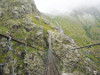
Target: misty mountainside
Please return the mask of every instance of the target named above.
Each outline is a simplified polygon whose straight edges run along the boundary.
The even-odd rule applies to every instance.
[[[56,23],[55,21],[57,21],[62,27],[64,31],[64,33],[74,39],[76,43],[80,46],[84,46],[97,43],[100,43],[100,8],[98,7],[90,7],[84,8],[86,7],[79,7],[81,8],[74,9],[73,12],[69,13],[66,13],[54,16],[50,15],[47,15],[47,18],[55,25],[59,27]],[[100,49],[100,46],[94,46],[96,47],[92,47],[91,52],[91,54],[90,59],[94,61],[95,62],[99,62],[100,60],[100,51],[99,53]]]
[[[100,39],[100,32],[99,34],[100,30],[100,13],[99,9],[93,8],[86,8],[88,9],[82,8],[84,9],[80,8],[82,9],[75,10],[71,13],[69,15],[65,14],[63,17],[63,15],[59,16],[57,16],[54,18],[55,20],[58,19],[60,20],[58,21],[65,31],[66,34],[70,34],[70,36],[74,37],[75,35],[83,38],[90,39],[88,40],[84,40],[86,39],[80,41],[87,41],[87,43],[85,43],[85,44],[98,43],[100,41],[99,37]],[[84,42],[80,44],[84,45],[84,43]],[[72,31],[72,35],[71,33]]]
[[[86,49],[84,52],[80,50],[71,50],[80,46],[86,45],[99,42],[100,41],[99,37],[99,25],[100,27],[99,20],[99,16],[96,20],[95,16],[91,15],[90,13],[89,17],[87,14],[82,15],[76,15],[72,14],[64,16],[57,16],[53,18],[50,16],[48,17],[41,13],[37,8],[35,4],[34,0],[0,0],[0,34],[2,34],[15,39],[22,42],[26,43],[27,44],[23,45],[14,41],[9,42],[10,38],[8,39],[5,38],[0,35],[0,75],[44,75],[47,70],[49,74],[45,74],[48,75],[59,71],[61,75],[62,74],[64,73],[70,75],[84,75],[86,72],[86,66],[87,62],[86,61],[86,57],[88,57],[89,62],[88,60],[89,66],[87,67],[88,73],[88,75],[94,75],[94,71],[100,72],[100,64],[98,63],[99,57],[95,57],[94,55],[99,49],[99,47],[96,47],[97,50],[93,51],[93,53],[89,56],[85,55]],[[55,19],[60,24],[59,26],[55,23]],[[11,51],[8,50],[12,48],[13,50]],[[85,16],[84,20],[83,17],[84,15],[86,15]],[[52,59],[50,56],[48,55],[52,55]],[[52,50],[52,52],[49,51]],[[47,61],[50,60],[50,62]]]

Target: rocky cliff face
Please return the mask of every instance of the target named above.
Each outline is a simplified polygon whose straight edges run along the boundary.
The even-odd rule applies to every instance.
[[[5,0],[1,0],[0,7],[1,7],[0,10],[0,15],[1,17],[7,14],[11,15],[11,18],[16,19],[18,19],[22,17],[26,14],[30,14],[34,13],[38,14],[38,11],[33,0],[9,0],[11,1]]]
[[[43,17],[41,15],[37,9],[33,0],[0,0],[0,33],[10,36],[23,42],[26,42],[27,44],[32,46],[36,49],[28,47],[27,46],[28,50],[26,53],[26,47],[23,45],[17,44],[19,43],[12,42],[13,46],[14,47],[12,47],[14,51],[13,54],[13,60],[15,61],[13,65],[14,65],[14,70],[15,74],[22,75],[26,75],[30,72],[31,75],[44,75],[45,68],[48,54],[48,47],[49,49],[48,40],[48,31],[51,31],[52,33],[51,37],[52,35],[51,41],[52,39],[52,45],[53,53],[55,57],[55,61],[57,62],[58,68],[62,74],[64,71],[65,73],[70,72],[74,72],[71,74],[78,75],[84,75],[85,68],[86,62],[84,58],[84,56],[80,51],[76,50],[71,50],[76,47],[77,47],[76,43],[72,39],[61,32],[59,28],[53,25]],[[10,57],[11,59],[10,52],[8,51],[2,51],[0,50],[0,63],[2,63],[11,62]],[[5,64],[7,65],[0,66],[0,70],[2,75],[11,75],[12,71],[11,64]],[[0,37],[0,49],[2,49],[8,50],[7,41],[5,38]],[[93,69],[89,67],[90,75],[92,75],[95,68]],[[29,66],[29,71],[27,70],[27,66]],[[29,60],[27,63],[27,59]],[[28,59],[27,57],[28,55]]]

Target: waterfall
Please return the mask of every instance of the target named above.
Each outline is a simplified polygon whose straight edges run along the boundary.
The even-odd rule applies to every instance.
[[[61,25],[56,21],[55,21],[59,27],[60,28],[60,32],[61,32],[63,36],[64,34],[67,39],[68,38],[72,43],[74,43],[74,39],[71,38],[66,35],[65,35],[65,33],[64,32]]]
[[[52,50],[51,41],[51,35],[52,33],[53,32],[49,31],[49,38],[48,42],[49,40],[49,46],[48,55],[51,59],[52,54]]]
[[[74,40],[66,35],[63,30],[61,25],[56,21],[55,21],[59,27],[61,29],[59,29],[61,33],[61,37],[63,34],[65,38],[66,37],[70,42],[74,43]],[[74,68],[76,63],[73,63],[71,71],[71,73]],[[68,75],[67,72],[66,74],[62,74],[64,75]],[[63,38],[62,37],[62,39],[63,39]],[[62,42],[61,43],[62,45]]]
[[[56,62],[54,60],[54,55],[51,53],[53,52],[52,47],[51,40],[52,42],[51,38],[52,40],[51,36],[52,38],[52,33],[53,32],[49,31],[49,41],[48,39],[49,43],[48,55],[47,68],[46,66],[46,71],[45,75],[60,75],[60,74],[56,65]]]
[[[63,33],[64,35],[64,32],[61,25],[56,21],[55,21],[59,27],[62,34]]]

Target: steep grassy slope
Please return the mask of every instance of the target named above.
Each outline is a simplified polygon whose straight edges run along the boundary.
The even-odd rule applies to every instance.
[[[57,26],[56,22],[54,21],[58,21],[58,23],[62,26],[65,33],[66,34],[70,36],[74,39],[75,39],[75,40],[79,46],[90,45],[88,44],[98,43],[100,41],[99,37],[100,39],[100,26],[99,28],[100,24],[98,20],[97,20],[93,17],[94,20],[92,21],[88,18],[86,19],[82,17],[81,16],[77,17],[73,15],[69,15],[71,16],[56,16],[56,17],[51,19],[49,17],[49,20],[51,20],[53,23],[54,24]],[[95,21],[93,22],[96,22],[91,24],[91,22]],[[89,23],[87,23],[88,21]]]
[[[0,36],[0,64],[5,63],[7,63],[11,61],[15,61],[13,65],[14,65],[14,71],[16,74],[17,75],[18,73],[21,75],[27,75],[28,73],[28,66],[26,65],[29,65],[29,68],[31,75],[44,75],[45,68],[49,65],[46,64],[48,64],[47,60],[48,60],[49,43],[47,42],[50,42],[48,39],[49,38],[48,34],[50,30],[51,32],[51,43],[53,52],[53,57],[54,55],[56,65],[58,65],[58,67],[59,71],[64,72],[72,72],[73,74],[74,75],[83,75],[85,74],[86,62],[85,56],[78,50],[71,50],[76,47],[77,47],[76,43],[72,39],[73,37],[79,46],[84,45],[92,43],[94,43],[95,42],[91,40],[93,39],[88,37],[86,33],[90,34],[89,31],[86,32],[87,27],[82,28],[84,27],[83,26],[79,20],[74,17],[76,16],[70,16],[62,17],[62,20],[59,16],[54,18],[53,20],[51,17],[51,23],[38,11],[33,0],[0,0],[0,33],[11,37],[23,42],[36,48],[31,48],[27,46],[27,48],[23,45],[16,43],[12,41],[13,57],[15,58],[9,59],[11,58],[9,49],[7,39],[4,38]],[[0,66],[0,75],[11,75],[12,71],[12,64],[8,64],[6,65]],[[89,75],[91,75],[93,74],[93,70],[100,70],[97,63],[97,65],[96,66],[93,62],[89,61],[90,64],[89,69]],[[55,20],[57,20],[62,26],[66,34],[68,35],[63,34],[59,29],[59,27],[60,26],[56,25]],[[99,61],[92,55],[88,57],[94,61]],[[26,57],[29,56],[29,60],[27,63],[28,58]],[[68,37],[67,35],[72,37],[72,38]],[[81,34],[85,33],[84,34],[84,35]],[[75,27],[72,26],[74,25]],[[26,51],[28,48],[27,52]],[[81,38],[82,36],[82,40]]]
[[[94,15],[86,13],[81,15],[82,14],[74,14],[76,13],[67,15],[65,14],[67,16],[61,15],[55,16],[51,16],[47,17],[53,24],[59,27],[56,23],[55,21],[57,21],[62,27],[64,31],[64,33],[74,39],[76,43],[80,46],[83,46],[91,44],[100,43],[100,20],[99,16],[97,17]],[[100,64],[100,46],[95,46],[91,48],[91,53],[89,57],[91,60],[95,62],[95,64],[96,64],[100,65],[99,62]]]

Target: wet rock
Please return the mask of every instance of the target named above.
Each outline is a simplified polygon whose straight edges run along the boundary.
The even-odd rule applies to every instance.
[[[44,23],[47,25],[50,25],[51,24],[48,20],[44,19]]]
[[[30,48],[29,47],[28,52],[26,55],[25,51],[24,47],[23,47],[19,44],[16,45],[16,44],[13,45],[14,53],[16,54],[13,59],[18,61],[20,58],[22,62],[20,63],[16,62],[15,64],[14,62],[15,71],[18,72],[19,70],[26,69],[23,73],[21,71],[20,75],[25,75],[27,68],[28,63],[30,68],[29,69],[31,73],[31,75],[41,75],[41,74],[37,74],[41,72],[43,75],[47,60],[47,55],[49,46],[48,43],[48,30],[44,30],[45,28],[45,27],[35,24],[34,20],[31,19],[34,18],[38,20],[39,21],[41,21],[40,16],[36,16],[35,14],[38,14],[39,14],[37,10],[34,2],[32,1],[34,0],[10,0],[8,4],[8,0],[1,0],[0,3],[0,16],[5,16],[1,13],[8,15],[7,16],[8,19],[11,18],[9,19],[11,20],[7,20],[7,24],[6,25],[4,24],[6,27],[9,26],[14,36],[16,32],[17,34],[17,38],[20,38],[20,36],[19,34],[22,34],[23,36],[20,40],[27,43],[29,45],[34,47],[36,48]],[[65,72],[68,75],[83,75],[83,73],[79,71],[77,71],[77,68],[82,71],[83,71],[85,67],[84,64],[86,64],[85,58],[81,58],[84,57],[79,50],[71,50],[74,48],[78,47],[76,43],[75,43],[73,39],[64,34],[63,31],[59,31],[59,28],[53,25],[47,20],[44,19],[44,23],[47,25],[51,25],[51,29],[55,30],[52,32],[52,36],[51,41],[52,45],[52,49],[55,56],[55,63],[56,61],[59,69],[62,67],[62,68],[61,72]],[[4,75],[10,75],[11,67],[11,65],[5,65],[3,69],[4,69]],[[0,39],[0,47],[4,47],[6,46],[6,42],[1,38]],[[92,67],[89,67],[90,75],[92,75]],[[27,54],[29,57],[29,61],[27,62]],[[34,16],[32,18],[31,14],[34,14]],[[23,35],[24,32],[26,35]],[[10,59],[9,53],[8,56]],[[8,11],[9,13],[9,14],[7,13]],[[93,63],[90,61],[89,61],[89,62]],[[69,73],[72,72],[74,73]],[[75,73],[74,71],[75,69]],[[15,37],[16,39],[16,36]],[[73,67],[75,68],[72,68]]]
[[[40,16],[35,16],[34,18],[38,20],[40,23]]]

